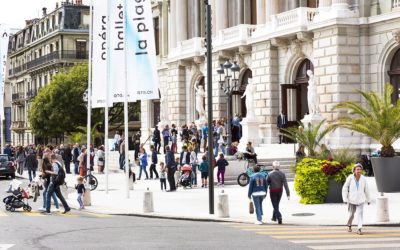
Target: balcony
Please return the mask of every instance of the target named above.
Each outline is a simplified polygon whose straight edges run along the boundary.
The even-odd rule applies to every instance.
[[[27,63],[27,70],[53,63],[57,62],[61,60],[83,60],[88,59],[88,52],[86,51],[65,50],[64,50],[62,51],[56,51],[48,54],[44,56],[38,58]]]
[[[12,95],[12,102],[20,102],[24,100],[25,98],[24,93],[15,93],[13,94]]]
[[[178,43],[176,48],[172,49],[172,50],[169,56],[170,58],[179,59],[191,58],[192,57],[199,56],[203,55],[204,51],[204,45],[203,38],[200,37],[196,37],[191,39],[183,41]]]
[[[256,28],[256,26],[254,25],[242,24],[237,26],[236,26],[218,31],[217,35],[212,39],[214,39],[213,43],[216,49],[218,50],[222,49],[226,49],[239,46],[242,45],[247,45],[248,40],[252,35]]]
[[[27,99],[31,99],[35,97],[36,97],[37,93],[37,91],[32,89],[32,90],[27,91],[26,94]]]
[[[25,128],[25,121],[13,121],[12,124],[12,129],[15,130],[20,130]]]

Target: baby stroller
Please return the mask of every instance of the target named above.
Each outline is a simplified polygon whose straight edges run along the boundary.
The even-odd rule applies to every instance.
[[[13,212],[18,208],[23,208],[24,211],[30,212],[32,209],[28,202],[28,199],[32,198],[27,191],[22,188],[19,186],[15,189],[14,190],[12,184],[11,183],[8,193],[12,193],[12,194],[4,198],[3,201],[5,203],[5,207],[7,211]],[[26,204],[24,201],[26,198]]]
[[[185,188],[189,187],[192,188],[191,179],[192,171],[192,167],[189,165],[187,164],[183,166],[182,165],[181,170],[180,185],[181,185]]]

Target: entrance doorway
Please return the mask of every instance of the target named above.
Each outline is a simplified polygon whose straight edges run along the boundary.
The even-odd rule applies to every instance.
[[[246,97],[242,98],[241,98],[245,91],[250,78],[252,78],[252,72],[249,68],[243,74],[240,84],[237,89],[232,92],[232,118],[233,116],[234,118],[235,114],[239,114],[242,117],[246,117],[247,113],[246,106],[245,107]]]
[[[392,102],[395,103],[400,98],[399,94],[400,96],[400,49],[398,49],[398,50],[395,54],[392,60],[390,69],[388,72],[388,73],[390,77],[390,83],[392,84],[393,88]]]
[[[288,119],[288,126],[297,126],[299,121],[307,114],[309,113],[308,109],[307,92],[308,82],[309,78],[306,73],[308,69],[309,70],[314,71],[313,65],[310,60],[306,59],[301,62],[298,68],[294,81],[290,84],[281,84],[282,102],[282,110],[286,115]]]

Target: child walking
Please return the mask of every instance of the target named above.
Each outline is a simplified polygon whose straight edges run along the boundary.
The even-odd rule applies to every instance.
[[[207,157],[204,155],[202,158],[202,163],[200,165],[199,170],[201,171],[202,187],[207,188],[207,182],[209,167],[207,160]]]
[[[77,178],[77,182],[79,182],[75,185],[75,189],[77,190],[78,195],[77,200],[80,206],[80,210],[85,208],[82,200],[82,197],[85,192],[85,187],[83,183],[84,179],[82,176],[80,176]]]
[[[171,137],[171,142],[172,142],[171,146],[171,150],[174,154],[177,153],[177,135],[175,131],[173,131]]]
[[[161,191],[166,190],[166,172],[167,172],[164,162],[160,162],[160,177]]]
[[[229,164],[222,153],[220,153],[219,158],[216,163],[216,165],[218,168],[217,174],[218,186],[222,185],[223,187],[224,185],[224,177],[226,168]]]

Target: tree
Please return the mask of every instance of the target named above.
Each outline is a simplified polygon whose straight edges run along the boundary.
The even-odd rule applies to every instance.
[[[386,84],[383,95],[382,96],[373,91],[365,92],[359,90],[357,91],[363,98],[365,102],[365,105],[352,101],[348,101],[342,102],[335,106],[334,109],[345,109],[349,112],[338,118],[338,120],[332,124],[332,128],[342,127],[361,133],[377,141],[382,145],[381,152],[381,157],[392,157],[395,155],[395,151],[392,145],[396,140],[400,138],[400,100],[399,100],[393,104],[392,101],[393,88],[391,84]]]

